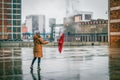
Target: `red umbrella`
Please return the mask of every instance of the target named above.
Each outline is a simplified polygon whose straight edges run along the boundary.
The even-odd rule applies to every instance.
[[[61,54],[62,50],[64,42],[64,32],[60,37],[60,39],[58,41],[58,49]]]

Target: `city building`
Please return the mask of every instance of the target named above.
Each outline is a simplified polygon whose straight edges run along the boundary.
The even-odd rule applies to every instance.
[[[109,69],[110,74],[109,72],[110,78],[108,79],[113,80],[119,80],[120,78],[119,74],[120,72],[120,68],[119,70],[120,64],[119,65],[120,57],[120,50],[119,52],[120,48],[120,0],[108,0],[108,5],[109,3],[108,9],[109,7],[108,11],[109,9],[108,13],[109,11],[109,28],[108,26],[109,32],[109,47],[110,45],[109,53],[110,51],[109,58],[109,67],[110,71]]]
[[[50,18],[49,21],[49,26],[51,29],[50,36],[50,40],[53,41],[55,37],[55,32],[56,20],[55,18]]]
[[[25,24],[22,24],[22,30],[21,28],[22,31],[20,32],[24,33],[28,32],[28,29]]]
[[[15,80],[15,77],[12,76],[13,75],[17,73],[18,74],[23,74],[22,67],[22,60],[21,55],[22,57],[21,52],[22,54],[22,49],[20,48],[15,47],[11,47],[7,48],[9,47],[3,47],[5,48],[0,48],[0,55],[3,55],[1,56],[0,57],[1,61],[3,61],[2,65],[0,62],[1,71],[0,69],[0,72],[2,72],[0,75],[1,80],[7,79],[10,80],[11,78],[10,77],[12,77],[12,80]],[[24,79],[21,77],[17,77],[17,80],[19,78],[20,80]],[[9,71],[12,75],[8,74]],[[7,76],[10,76],[9,78],[5,77]],[[19,66],[19,68],[15,68],[18,66]]]
[[[12,40],[21,39],[21,0],[0,0],[0,40],[8,40],[8,39]]]
[[[75,17],[74,18],[75,22],[85,21],[89,21],[92,20],[93,16],[93,12],[83,11],[79,11],[78,13],[74,14]]]
[[[22,24],[22,28],[21,31],[22,35],[22,39],[28,39],[28,35],[27,32],[28,34],[28,29],[25,24]]]
[[[108,42],[108,20],[104,20],[102,19],[87,21],[88,22],[84,21],[80,22],[76,22],[75,23],[74,18],[70,18],[72,19],[68,21],[72,21],[68,23],[65,21],[64,22],[64,28],[65,28],[64,32],[66,37],[65,36],[65,41],[69,42],[73,41],[86,42]]]
[[[120,0],[109,0],[109,37],[110,35],[109,40],[110,44],[109,42],[110,46],[111,47],[119,47],[120,49]]]
[[[64,32],[64,25],[62,24],[56,24],[56,19],[54,18],[50,18],[49,21],[49,26],[51,29],[50,36],[50,40],[53,41],[57,42],[57,41],[62,33]]]
[[[47,33],[45,31],[45,16],[43,15],[29,15],[31,16],[27,16],[26,19],[26,25],[28,29],[28,32],[32,34],[34,34],[36,30],[38,31],[39,30],[41,34],[43,34]],[[45,37],[44,35],[42,36]]]

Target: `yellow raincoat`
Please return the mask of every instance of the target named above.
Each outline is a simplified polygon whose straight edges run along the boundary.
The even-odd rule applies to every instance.
[[[43,57],[42,46],[42,44],[46,44],[49,43],[45,41],[41,38],[40,38],[36,35],[35,34],[33,38],[34,42],[34,48],[33,49],[34,57]]]

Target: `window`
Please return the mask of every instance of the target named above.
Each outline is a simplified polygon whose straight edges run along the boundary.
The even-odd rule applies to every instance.
[[[20,14],[21,14],[21,10],[17,10],[17,13]]]
[[[21,32],[21,27],[13,27],[13,32]]]
[[[0,25],[2,25],[2,20],[0,20]]]
[[[75,15],[74,20],[76,22],[80,22],[82,19],[82,15]]]
[[[7,19],[11,19],[13,17],[10,15],[4,15],[4,18]]]
[[[20,39],[21,39],[21,34],[17,34],[17,38]]]
[[[2,8],[2,3],[0,3],[0,8]]]
[[[4,4],[4,8],[12,8],[12,5],[10,4]]]
[[[21,27],[17,27],[17,32],[21,32]]]
[[[17,23],[20,27],[21,24],[21,21],[17,21]]]
[[[13,0],[4,0],[4,2],[11,2]]]
[[[12,21],[11,20],[7,20],[8,23],[11,24],[12,24]]]
[[[0,13],[2,13],[2,8],[0,8]]]
[[[18,5],[18,8],[21,8],[21,5]]]
[[[17,13],[17,10],[13,10],[13,13]]]
[[[16,4],[13,4],[13,8],[16,8],[17,7]]]
[[[21,10],[14,10],[12,11],[16,14],[21,14]]]
[[[21,15],[17,15],[17,18],[20,19],[21,19]]]
[[[13,0],[13,3],[21,3],[21,0]]]
[[[21,8],[21,5],[19,4],[13,4],[13,8]]]
[[[12,34],[8,34],[8,39],[12,39]]]
[[[16,3],[17,1],[18,0],[13,0],[13,3]]]
[[[13,19],[21,19],[21,15],[13,15]]]
[[[15,26],[20,26],[21,25],[21,21],[15,20],[13,22],[14,27]]]
[[[85,14],[85,20],[91,20],[91,14]]]
[[[16,39],[16,34],[13,34],[13,39]]]
[[[12,27],[7,27],[7,30],[12,30]]]
[[[11,9],[4,9],[4,13],[12,13]]]
[[[0,27],[0,32],[2,32],[2,27]]]
[[[13,32],[16,32],[16,27],[13,27]]]
[[[17,21],[13,21],[13,24],[15,27],[17,23],[15,22]]]
[[[13,10],[13,13],[16,14],[21,14],[21,10]]]
[[[17,39],[21,39],[21,34],[13,34],[13,38],[16,40]]]
[[[11,25],[12,23],[12,21],[10,20],[4,20],[4,24],[7,25]]]
[[[18,3],[21,3],[21,0],[18,0]]]

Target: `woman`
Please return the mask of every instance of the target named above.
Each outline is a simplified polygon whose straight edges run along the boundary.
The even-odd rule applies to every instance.
[[[38,70],[40,70],[40,63],[42,56],[43,58],[42,48],[42,44],[48,44],[48,42],[43,40],[40,36],[40,33],[38,32],[37,31],[33,38],[34,42],[34,48],[33,49],[34,57],[32,61],[30,69],[33,70],[33,65],[36,59],[38,58]]]

